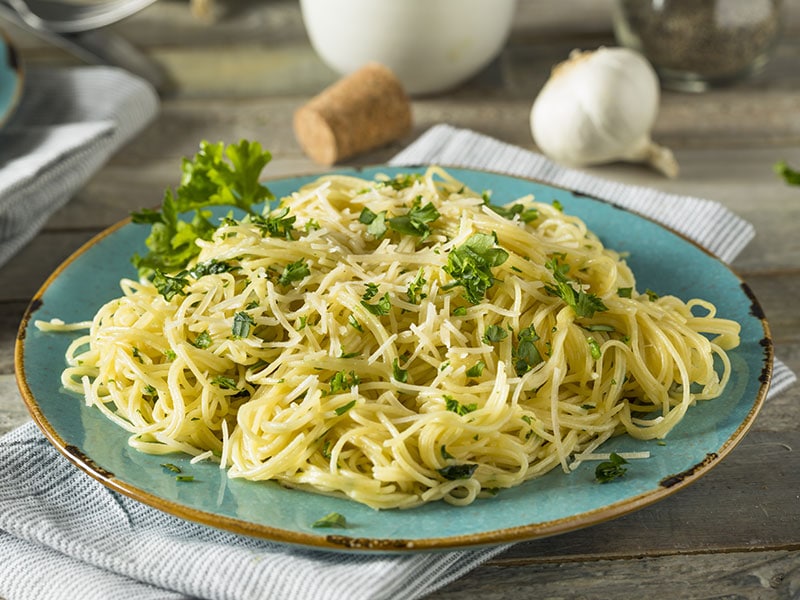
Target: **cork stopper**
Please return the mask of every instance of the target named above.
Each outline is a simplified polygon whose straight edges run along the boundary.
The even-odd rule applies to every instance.
[[[371,62],[328,87],[294,113],[294,130],[296,138],[305,153],[317,163],[329,166],[353,156],[382,146],[401,137],[410,131],[412,123],[410,101],[400,82],[390,69],[378,63]]]

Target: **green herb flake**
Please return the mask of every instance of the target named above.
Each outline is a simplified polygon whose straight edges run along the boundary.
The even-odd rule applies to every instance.
[[[304,258],[285,266],[277,282],[281,285],[286,286],[293,282],[301,280],[310,274],[310,269]]]
[[[233,378],[221,375],[219,375],[212,378],[211,381],[214,385],[216,385],[222,389],[233,390],[238,390],[237,381]]]
[[[446,448],[446,445],[442,444],[440,448],[440,453],[443,459],[446,460],[454,459],[455,457],[448,452]]]
[[[447,480],[458,480],[471,478],[479,465],[472,463],[466,463],[464,464],[459,464],[449,465],[436,471]]]
[[[649,300],[652,302],[654,302],[660,298],[659,294],[649,288],[645,290],[645,294],[647,295]]]
[[[193,482],[194,480],[194,476],[190,475],[175,475],[175,480],[179,482]]]
[[[237,268],[235,265],[224,261],[218,261],[214,259],[198,264],[189,270],[188,269],[188,274],[197,279],[207,275],[217,274],[229,272]]]
[[[408,370],[400,368],[399,363],[399,359],[395,358],[392,363],[393,369],[393,378],[402,383],[406,383],[408,379]]]
[[[599,344],[592,336],[586,339],[590,349],[591,355],[594,360],[599,360],[602,354],[601,349]]]
[[[249,335],[251,328],[255,323],[253,317],[244,311],[239,311],[234,316],[232,328],[232,336],[236,339],[240,339],[245,338]]]
[[[341,393],[349,390],[360,382],[359,378],[353,370],[348,374],[345,370],[337,371],[329,382],[329,394]]]
[[[462,404],[457,400],[445,394],[444,398],[447,411],[453,412],[461,416],[465,415],[476,410],[477,410],[477,404],[473,403],[466,405]]]
[[[378,294],[379,288],[377,284],[371,282],[365,284],[365,291],[362,296],[362,301],[369,301]]]
[[[313,528],[347,528],[346,518],[338,512],[332,512],[312,523]]]
[[[564,209],[563,205],[558,199],[554,199],[552,203],[553,207],[558,211],[563,213]]]
[[[194,346],[198,348],[203,349],[207,348],[212,344],[212,339],[210,335],[207,331],[203,331],[194,339],[196,340],[189,342]]]
[[[386,223],[386,211],[382,211],[378,213],[373,212],[369,208],[364,207],[361,212],[359,218],[359,222],[367,225],[366,232],[376,239],[379,239],[383,237],[388,229]]]
[[[411,304],[419,304],[421,300],[427,297],[427,295],[421,291],[423,287],[427,282],[423,275],[423,269],[420,268],[414,280],[409,283],[406,293],[408,300]]]
[[[476,378],[481,376],[484,369],[486,365],[483,360],[478,360],[473,366],[467,369],[466,373],[467,377]]]
[[[455,316],[466,316],[467,312],[467,308],[463,306],[460,306],[453,309],[452,314]]]
[[[436,221],[441,215],[431,202],[421,207],[421,195],[413,201],[412,207],[406,215],[402,215],[395,217],[389,218],[389,224],[393,230],[406,235],[417,236],[424,240],[430,235],[431,231],[429,224]]]
[[[286,207],[281,207],[266,215],[249,215],[249,221],[260,229],[263,235],[279,239],[293,240],[295,236],[294,224],[296,220],[295,216],[289,216],[290,209]]]
[[[361,305],[374,315],[379,316],[383,316],[389,314],[391,307],[391,300],[387,291],[375,304],[371,304],[363,300],[361,301]]]
[[[160,466],[166,470],[175,473],[182,473],[181,468],[171,463],[162,463]]]
[[[355,398],[346,404],[339,407],[335,409],[336,416],[341,416],[345,414],[357,404]]]
[[[595,470],[595,478],[600,483],[607,483],[615,480],[623,476],[628,471],[623,465],[627,464],[627,461],[616,453],[612,452],[609,457],[609,461],[604,461],[598,464]]]
[[[491,269],[504,263],[508,258],[509,254],[503,249],[496,246],[496,236],[482,233],[476,233],[471,236],[460,246],[449,251],[447,263],[442,269],[456,280],[442,288],[447,289],[461,285],[464,289],[464,296],[471,304],[478,304],[483,300],[486,293],[496,282]]]
[[[185,276],[188,272],[182,271],[174,276],[167,275],[159,270],[155,270],[152,281],[158,293],[162,295],[166,301],[170,301],[177,295],[186,295],[184,289],[190,281]]]
[[[633,289],[632,287],[622,287],[617,289],[617,295],[622,298],[631,298]]]
[[[177,357],[177,355],[174,350],[170,349],[169,349],[164,352],[164,354],[165,358],[169,361],[174,361]]]
[[[596,332],[615,332],[616,330],[614,326],[603,324],[593,324],[584,327],[589,331]]]
[[[518,343],[516,347],[513,351],[513,355],[516,375],[521,376],[534,367],[543,362],[541,355],[534,343],[540,339],[532,325],[521,330],[518,335]]]
[[[363,328],[359,322],[355,317],[355,316],[351,314],[348,319],[348,321],[349,325],[353,327],[355,329],[360,332],[363,332]]]
[[[500,342],[508,337],[508,331],[500,326],[493,324],[488,327],[485,332],[482,338],[482,341],[488,344],[492,344]]]
[[[570,283],[566,276],[569,270],[569,265],[565,263],[560,263],[558,256],[554,256],[544,265],[553,272],[555,285],[545,284],[545,289],[549,294],[560,298],[573,309],[577,316],[590,318],[594,316],[595,312],[602,312],[608,309],[600,298],[594,294],[587,293],[582,290],[576,290]]]

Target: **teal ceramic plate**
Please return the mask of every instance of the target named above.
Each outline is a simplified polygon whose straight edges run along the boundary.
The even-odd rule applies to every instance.
[[[453,548],[494,544],[561,533],[613,518],[650,504],[686,486],[711,469],[739,442],[752,422],[766,394],[772,366],[772,346],[760,307],[744,283],[723,264],[685,239],[644,218],[604,202],[527,180],[483,172],[453,168],[449,171],[475,190],[493,190],[493,199],[501,204],[532,192],[539,201],[560,200],[566,212],[582,217],[608,246],[628,253],[639,287],[687,299],[698,296],[716,303],[720,315],[742,323],[742,345],[730,353],[734,374],[723,397],[695,406],[663,445],[620,437],[605,445],[606,451],[650,451],[651,457],[631,464],[625,477],[606,485],[595,483],[594,465],[585,463],[568,476],[558,468],[543,477],[462,508],[439,502],[408,510],[376,511],[352,501],[283,488],[275,483],[228,480],[214,463],[190,465],[188,457],[173,456],[168,459],[195,477],[193,484],[178,483],[159,466],[166,459],[136,452],[127,446],[125,432],[60,388],[59,377],[70,335],[38,332],[32,321],[58,317],[68,322],[90,319],[101,304],[119,295],[118,279],[136,275],[128,259],[135,252],[143,252],[147,228],[126,221],[108,230],[87,244],[54,273],[32,302],[21,327],[16,351],[18,382],[33,417],[53,444],[78,466],[113,489],[182,518],[274,541],[334,550],[395,551]],[[311,524],[334,510],[347,517],[347,529],[314,529]],[[290,193],[315,176],[269,181],[270,188],[279,197]],[[402,170],[378,167],[354,173],[368,178],[379,172],[392,175]]]
[[[0,30],[0,127],[6,121],[13,111],[20,98],[23,84],[23,73],[19,57],[11,43]]]

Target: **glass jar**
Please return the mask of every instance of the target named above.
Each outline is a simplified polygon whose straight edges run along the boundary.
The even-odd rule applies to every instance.
[[[618,44],[640,51],[651,63],[659,74],[663,87],[688,91],[702,91],[711,87],[728,84],[758,72],[768,61],[779,35],[780,25],[781,0],[617,0],[614,9],[614,31]]]

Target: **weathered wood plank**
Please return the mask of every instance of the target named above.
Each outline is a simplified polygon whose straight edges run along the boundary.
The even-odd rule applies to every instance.
[[[466,599],[495,600],[510,598],[548,598],[562,600],[581,600],[607,598],[622,600],[648,598],[664,598],[750,600],[785,600],[796,598],[800,583],[800,552],[746,552],[726,555],[706,554],[606,561],[557,562],[544,564],[507,563],[502,557],[467,575],[428,596],[428,600],[462,600]]]

